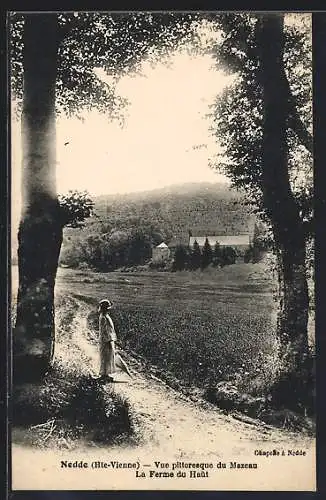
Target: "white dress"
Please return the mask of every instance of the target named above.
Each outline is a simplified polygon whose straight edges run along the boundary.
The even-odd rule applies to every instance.
[[[117,338],[113,322],[111,318],[108,313],[100,313],[99,320],[99,329],[100,351],[100,375],[105,376],[114,374],[116,371],[116,360],[115,343]]]

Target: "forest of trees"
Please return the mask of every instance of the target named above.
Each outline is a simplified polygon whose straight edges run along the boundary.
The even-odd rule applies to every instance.
[[[226,185],[203,183],[193,183],[142,193],[131,193],[124,195],[95,197],[93,209],[93,217],[88,218],[77,232],[71,224],[64,231],[59,263],[73,268],[84,267],[99,271],[106,272],[125,267],[133,267],[150,263],[152,269],[169,270],[171,262],[158,266],[151,262],[152,248],[163,242],[169,244],[174,242],[172,248],[178,247],[175,260],[172,254],[173,269],[191,269],[204,268],[211,264],[215,266],[233,263],[234,259],[230,257],[232,250],[215,250],[208,247],[203,249],[203,259],[196,258],[196,251],[191,264],[192,257],[188,244],[189,232],[204,236],[208,234],[231,235],[249,233],[253,239],[252,244],[241,258],[246,262],[259,262],[264,251],[272,249],[266,225],[258,220],[244,202],[244,197],[229,189]],[[212,221],[216,221],[215,228]]]
[[[203,270],[209,266],[216,267],[221,267],[235,263],[237,258],[237,253],[233,248],[228,246],[222,247],[217,243],[215,245],[213,249],[206,237],[204,246],[201,250],[196,239],[192,248],[182,245],[177,246],[173,261],[172,270],[176,271],[185,270],[195,271],[199,269]],[[245,258],[246,262],[252,262],[252,258],[248,257]]]
[[[82,238],[77,236],[63,249],[60,259],[61,263],[73,268],[87,267],[96,271],[109,272],[119,268],[137,266],[142,265],[149,262],[152,256],[152,247],[162,242],[160,234],[148,228],[144,227],[142,228],[131,228],[128,230],[116,230],[109,233],[95,233],[86,235]]]
[[[163,240],[187,234],[189,228],[195,234],[203,236],[207,234],[241,234],[249,231],[254,222],[254,217],[251,208],[245,204],[245,196],[230,188],[225,183],[212,183],[198,182],[171,186],[161,189],[156,189],[150,192],[130,193],[122,195],[115,195],[99,196],[94,199],[96,213],[106,228],[105,233],[115,228],[123,229],[139,225],[154,225],[163,233]],[[94,221],[89,221],[89,225],[94,225]]]
[[[144,229],[131,229],[127,231],[115,231],[109,234],[92,234],[82,238],[75,238],[70,245],[63,249],[60,258],[60,264],[72,268],[87,269],[102,272],[108,272],[123,268],[136,268],[148,264],[151,269],[164,270],[191,270],[204,269],[209,266],[221,267],[235,263],[240,255],[234,248],[229,246],[221,247],[218,243],[212,248],[207,238],[202,251],[196,241],[191,249],[188,245],[181,244],[177,245],[169,260],[159,263],[152,262],[152,248],[163,241],[157,232]],[[260,261],[266,250],[266,246],[257,245],[254,241],[245,252],[241,254],[241,261],[247,263],[256,263]]]
[[[142,265],[149,262],[151,258],[152,248],[163,242],[177,241],[187,246],[189,228],[197,234],[240,234],[244,232],[257,234],[258,224],[254,224],[254,216],[243,203],[243,198],[223,185],[202,183],[193,183],[145,193],[131,193],[127,195],[99,197],[94,200],[94,216],[85,220],[83,227],[76,231],[71,225],[64,230],[60,259],[60,263],[72,267],[87,266],[92,269],[107,272],[118,268]],[[259,224],[260,237],[265,235],[264,226]],[[186,262],[184,267],[191,268]],[[215,229],[212,221],[216,221]],[[252,260],[249,256],[248,261]]]

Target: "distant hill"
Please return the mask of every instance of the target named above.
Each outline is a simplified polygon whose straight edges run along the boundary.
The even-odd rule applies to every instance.
[[[180,185],[174,185],[155,190],[119,195],[103,195],[95,198],[95,209],[98,219],[94,219],[87,224],[88,231],[95,227],[99,220],[106,225],[108,232],[114,229],[124,229],[136,226],[151,225],[160,230],[170,238],[183,238],[188,235],[189,230],[195,235],[218,234],[222,235],[247,233],[252,231],[254,218],[243,204],[243,197],[238,193],[230,189],[227,184],[215,183],[189,183]]]
[[[94,198],[96,216],[89,219],[83,229],[65,229],[62,250],[66,252],[71,245],[76,244],[91,234],[109,233],[115,230],[121,230],[133,228],[152,227],[168,243],[174,240],[187,242],[189,231],[195,236],[216,235],[235,235],[252,233],[255,219],[243,202],[243,197],[237,192],[230,189],[227,184],[217,183],[188,183],[180,185],[174,185],[155,190],[116,195],[102,195]],[[14,228],[12,236],[12,256],[15,260],[17,249],[17,232]]]

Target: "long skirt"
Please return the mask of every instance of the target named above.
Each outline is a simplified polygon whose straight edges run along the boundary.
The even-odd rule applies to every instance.
[[[115,346],[113,340],[108,342],[101,342],[100,347],[100,376],[104,376],[112,374],[116,372],[116,359]]]

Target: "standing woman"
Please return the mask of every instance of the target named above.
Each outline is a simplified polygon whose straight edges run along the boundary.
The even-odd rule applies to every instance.
[[[109,310],[112,308],[112,304],[109,300],[105,299],[100,301],[99,306],[99,330],[100,352],[100,381],[106,382],[105,381],[111,382],[115,381],[112,375],[116,372],[116,362],[118,361],[119,366],[131,377],[130,372],[126,364],[116,352],[115,343],[116,345],[117,337],[113,322],[109,314]]]

